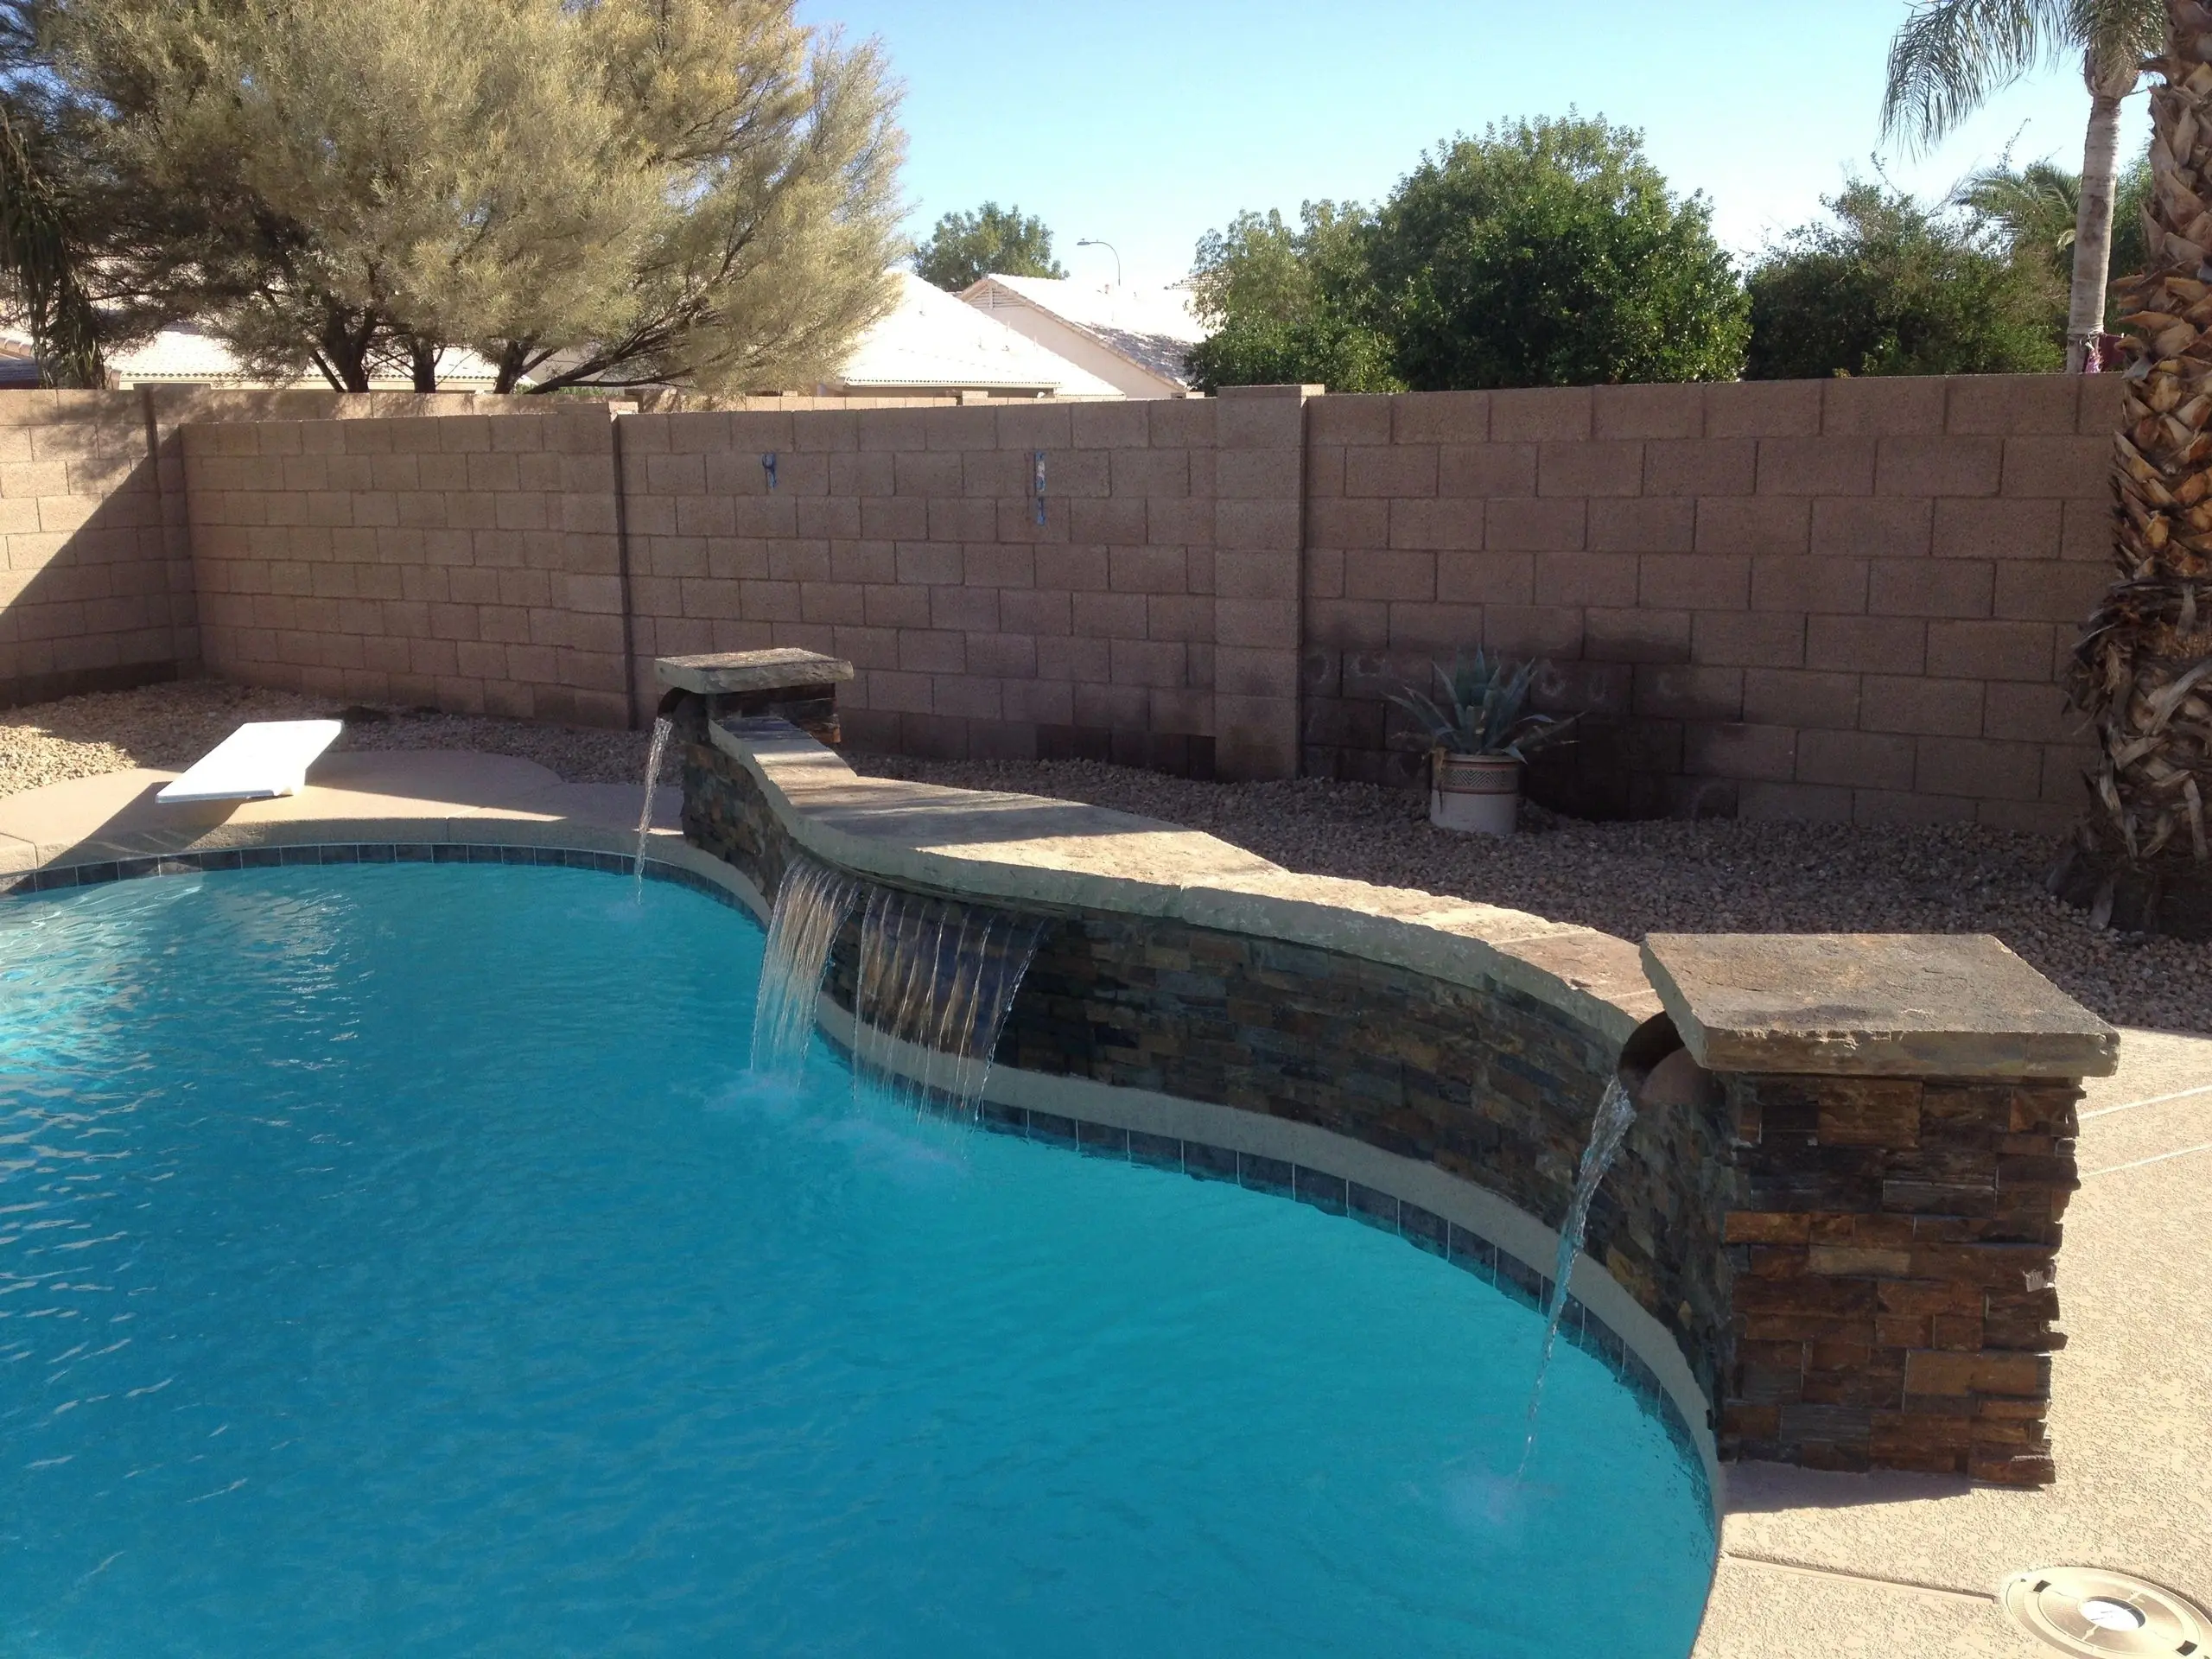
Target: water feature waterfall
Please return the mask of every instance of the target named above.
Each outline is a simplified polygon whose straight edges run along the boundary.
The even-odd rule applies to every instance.
[[[913,1110],[973,1117],[1006,1017],[1039,943],[1042,924],[1033,918],[866,884],[803,856],[789,864],[777,891],[756,1000],[751,1064],[755,1073],[794,1079],[803,1066],[811,1039],[819,993],[837,935],[865,893],[855,987],[854,1075],[855,1092],[866,1083]]]
[[[1564,1316],[1573,1265],[1585,1242],[1590,1210],[1600,1184],[1616,1159],[1637,1112],[1624,1084],[1616,1077],[1607,1084],[1596,1110],[1590,1135],[1580,1159],[1567,1214],[1562,1226],[1555,1260],[1551,1298],[1540,1360],[1528,1406],[1526,1434],[1518,1474],[1525,1474],[1535,1446],[1538,1414],[1560,1325]]]
[[[645,772],[644,795],[637,831],[633,868],[633,883],[641,886],[660,770],[674,725],[668,716],[657,717],[652,730]]]
[[[795,859],[785,868],[772,910],[756,999],[750,1063],[754,1072],[794,1081],[802,1071],[813,1033],[819,990],[835,939],[860,896],[860,886],[842,874],[808,859]]]
[[[978,1107],[999,1035],[1039,940],[1042,924],[1033,918],[957,905],[879,887],[871,893],[862,921],[855,987],[855,1089],[865,1079],[913,1109],[971,1117]]]

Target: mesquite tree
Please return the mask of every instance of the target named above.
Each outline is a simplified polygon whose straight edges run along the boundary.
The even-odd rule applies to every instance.
[[[105,384],[99,314],[79,277],[85,257],[76,229],[44,170],[36,163],[3,105],[0,107],[0,286],[24,319],[44,385],[94,389]]]
[[[340,389],[365,390],[372,374],[409,365],[419,390],[433,390],[442,347],[472,346],[498,366],[500,390],[672,384],[735,391],[806,385],[838,365],[856,334],[893,302],[887,268],[899,251],[896,94],[878,48],[804,26],[787,0],[0,0],[0,88],[43,117],[55,151],[76,162],[73,193],[98,193],[118,210],[82,215],[98,232],[93,267],[217,331],[251,369],[274,375],[313,366]],[[144,222],[160,233],[118,239],[112,230]]]
[[[2193,0],[2167,0],[2165,39],[2149,67],[2160,79],[2152,93],[2153,188],[2145,216],[2145,269],[2116,285],[2128,332],[2120,429],[2114,440],[2116,563],[2120,572],[2078,645],[2069,688],[2077,705],[2092,714],[2102,752],[2091,781],[2095,802],[2081,827],[2077,852],[2058,872],[2055,884],[2092,906],[2094,917],[2196,933],[2212,922],[2212,833],[2204,795],[2212,788],[2212,10]]]

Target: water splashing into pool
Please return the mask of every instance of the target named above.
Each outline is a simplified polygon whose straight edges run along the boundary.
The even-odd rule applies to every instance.
[[[1525,1438],[1518,1474],[1525,1475],[1535,1448],[1539,1410],[1560,1327],[1565,1313],[1573,1265],[1585,1241],[1590,1209],[1603,1179],[1614,1162],[1637,1114],[1624,1083],[1617,1077],[1608,1083],[1595,1112],[1591,1133],[1580,1162],[1567,1216],[1562,1226],[1554,1265],[1551,1300],[1539,1363],[1528,1405]]]
[[[645,771],[643,800],[638,825],[633,866],[633,882],[641,888],[646,853],[660,772],[674,725],[668,716],[657,717],[653,727]]]
[[[854,1047],[855,1089],[863,1078],[911,1109],[967,1118],[976,1115],[1003,1024],[1037,947],[1042,926],[1035,918],[945,902],[880,887],[871,893],[862,922],[855,1000],[855,1025]]]
[[[819,989],[836,937],[861,895],[860,885],[840,873],[808,859],[796,859],[786,868],[773,906],[756,998],[750,1065],[755,1073],[794,1081],[803,1071],[813,1033]]]

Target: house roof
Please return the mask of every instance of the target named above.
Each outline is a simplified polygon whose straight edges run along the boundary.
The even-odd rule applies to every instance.
[[[118,381],[124,383],[253,384],[233,353],[219,339],[195,324],[183,323],[163,327],[149,340],[108,353],[107,366]],[[441,387],[454,390],[488,390],[498,382],[497,366],[467,347],[447,346],[441,353],[437,373]],[[396,376],[384,374],[375,377],[378,385],[400,384]],[[321,386],[321,377],[311,372],[311,384]]]
[[[1192,383],[1186,365],[1190,348],[1205,338],[1206,331],[1191,311],[1187,294],[1179,289],[1135,289],[1073,280],[990,275],[962,293],[963,301],[986,312],[1007,305],[1025,305],[1050,315],[1148,372],[1186,389]]]
[[[195,324],[181,323],[163,327],[149,340],[105,353],[106,367],[117,385],[173,384],[254,386],[272,384],[248,376],[233,353],[216,336]],[[450,346],[441,353],[438,375],[442,388],[462,391],[490,390],[497,382],[497,367],[474,352]],[[36,365],[27,334],[18,327],[0,327],[0,385],[36,383]],[[404,375],[378,374],[372,382],[377,390],[411,389],[411,380]],[[311,369],[289,384],[321,389],[327,383]]]
[[[1071,398],[1109,398],[1122,396],[1113,385],[905,270],[897,271],[900,296],[896,308],[864,333],[834,384],[851,389],[933,388],[991,390],[1055,394]]]

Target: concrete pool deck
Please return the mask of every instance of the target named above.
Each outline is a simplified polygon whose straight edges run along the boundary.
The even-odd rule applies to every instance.
[[[1721,1560],[1696,1654],[1704,1659],[1820,1654],[2029,1656],[2050,1652],[2005,1618],[1995,1599],[1999,1581],[2014,1570],[2078,1564],[2133,1573],[2212,1605],[2212,1039],[2125,1030],[2117,1073],[2088,1082],[2078,1149],[2084,1184],[2069,1208],[2060,1287],[2069,1344],[2056,1357],[2050,1432],[2058,1462],[2057,1484],[2035,1491],[1974,1486],[1964,1481],[1900,1475],[1835,1476],[1754,1463],[1726,1466]],[[0,799],[0,874],[183,850],[359,841],[448,841],[626,853],[632,843],[639,792],[629,785],[567,785],[535,763],[489,755],[413,750],[328,755],[300,795],[222,809],[156,807],[152,794],[175,773],[142,770],[69,781]],[[686,847],[676,830],[676,791],[657,799],[652,855],[704,873],[716,861]]]

